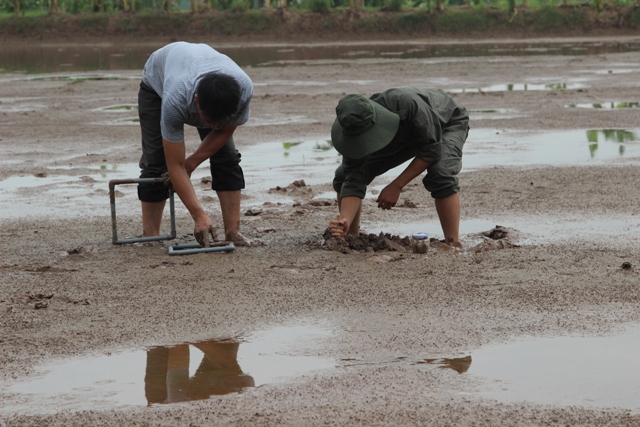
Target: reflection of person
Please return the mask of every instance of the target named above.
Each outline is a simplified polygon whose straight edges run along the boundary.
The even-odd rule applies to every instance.
[[[194,344],[205,355],[193,377],[189,377],[189,362],[190,358],[189,345],[185,344],[167,348],[155,348],[147,351],[147,365],[145,379],[145,394],[149,403],[171,403],[190,400],[202,400],[214,395],[219,395],[238,392],[247,387],[254,387],[255,383],[252,377],[244,374],[237,362],[238,343],[231,343],[207,342]]]
[[[451,369],[459,373],[463,373],[467,371],[471,367],[472,360],[471,356],[467,356],[460,358],[446,359],[426,359],[425,362],[432,364],[439,364],[441,369]]]
[[[377,199],[378,208],[390,209],[396,205],[401,191],[412,179],[427,171],[422,183],[435,200],[435,206],[443,229],[446,242],[459,246],[460,199],[457,175],[461,169],[462,149],[468,134],[469,124],[467,110],[447,94],[435,90],[412,87],[397,87],[375,94],[368,99],[359,95],[347,95],[340,100],[336,109],[337,117],[330,132],[334,146],[343,156],[342,164],[336,170],[333,185],[338,194],[340,218],[330,222],[329,228],[333,236],[343,236],[347,233],[358,235],[362,203],[368,185],[378,176],[408,160],[413,159],[403,172],[381,191]]]
[[[246,241],[239,232],[240,212],[240,190],[244,188],[244,177],[240,164],[240,154],[235,148],[233,137],[236,127],[245,123],[249,118],[253,86],[250,79],[234,61],[206,45],[176,42],[159,49],[152,54],[145,65],[138,97],[139,114],[142,137],[141,178],[159,177],[168,172],[173,187],[195,221],[194,235],[200,244],[209,245],[209,234],[215,239],[215,232],[210,219],[198,200],[190,180],[191,172],[205,160],[209,158],[212,177],[212,189],[217,192],[221,208],[225,232],[225,239],[237,245],[246,245]],[[161,221],[166,199],[169,195],[167,186],[160,184],[139,184],[138,195],[142,205],[143,232],[145,236],[159,235]],[[196,127],[202,141],[198,148],[187,158],[185,147],[184,124]]]

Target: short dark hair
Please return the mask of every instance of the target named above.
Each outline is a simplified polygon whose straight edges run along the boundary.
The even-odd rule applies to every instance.
[[[198,98],[198,104],[200,109],[208,119],[214,122],[221,121],[236,113],[239,108],[241,93],[240,87],[237,81],[232,77],[228,75],[217,73],[210,73],[201,78],[197,86],[196,91]]]

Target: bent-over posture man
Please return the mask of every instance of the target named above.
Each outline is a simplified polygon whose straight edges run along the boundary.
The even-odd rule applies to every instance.
[[[246,241],[239,232],[240,212],[240,192],[245,186],[243,171],[240,166],[240,154],[236,149],[233,138],[236,127],[245,123],[249,119],[253,85],[246,73],[232,60],[207,45],[176,42],[159,49],[152,54],[145,65],[138,97],[140,123],[142,134],[141,178],[159,177],[168,172],[171,184],[195,221],[194,234],[197,242],[209,247],[209,234],[215,240],[215,230],[209,217],[198,200],[190,180],[191,173],[205,160],[209,158],[212,178],[212,189],[217,192],[221,208],[225,232],[225,239],[237,245],[247,245]],[[168,186],[157,184],[139,184],[138,195],[142,205],[143,232],[145,236],[159,235],[161,220],[166,200],[169,196]],[[184,124],[197,127],[202,143],[190,156],[186,156],[184,132]]]
[[[332,127],[331,134],[333,145],[343,156],[342,164],[336,170],[333,186],[338,195],[340,218],[330,222],[329,228],[333,236],[343,236],[347,233],[359,235],[359,229],[362,200],[365,196],[367,186],[378,176],[408,160],[413,159],[403,172],[381,191],[377,199],[378,208],[390,209],[397,204],[401,190],[413,179],[427,170],[422,182],[435,200],[435,206],[447,243],[459,246],[460,203],[458,174],[461,169],[462,149],[468,134],[469,122],[467,110],[447,94],[434,90],[407,86],[394,88],[375,94],[369,99],[359,95],[347,95],[340,100],[336,109],[337,117]]]

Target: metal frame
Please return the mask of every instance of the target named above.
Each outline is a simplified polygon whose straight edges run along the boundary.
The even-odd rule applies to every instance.
[[[168,177],[160,177],[158,178],[140,178],[113,180],[109,181],[109,192],[111,208],[112,228],[112,243],[117,245],[133,243],[176,239],[175,210],[174,191],[170,187],[170,214],[171,230],[169,235],[145,237],[136,238],[118,239],[117,233],[116,216],[115,189],[116,185],[149,183],[160,183],[166,181]]]
[[[197,243],[187,244],[178,244],[170,246],[168,251],[169,255],[187,255],[200,253],[219,252],[227,252],[232,251],[236,248],[232,243],[228,242],[224,242],[216,243],[214,242],[211,247],[205,247]]]

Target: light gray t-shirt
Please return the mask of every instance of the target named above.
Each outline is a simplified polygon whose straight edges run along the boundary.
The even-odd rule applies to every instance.
[[[164,139],[170,142],[184,142],[184,125],[188,124],[200,128],[210,128],[200,117],[194,100],[197,84],[203,76],[212,72],[218,72],[235,78],[241,88],[241,97],[238,111],[226,120],[224,124],[232,126],[238,126],[247,122],[250,114],[250,103],[253,91],[253,85],[251,80],[245,72],[229,57],[218,52],[206,44],[195,44],[184,42],[174,42],[154,52],[147,61],[143,70],[143,82],[152,88],[162,98],[161,117],[161,132]]]

